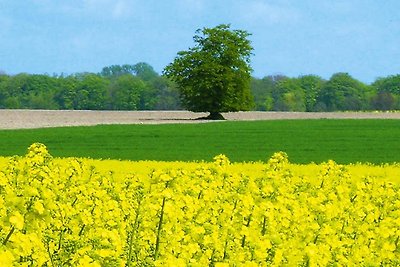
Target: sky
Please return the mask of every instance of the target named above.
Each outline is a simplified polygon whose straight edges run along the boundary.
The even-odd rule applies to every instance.
[[[395,0],[189,0],[11,0],[0,0],[0,72],[13,75],[23,72],[33,74],[71,74],[79,72],[100,72],[102,68],[111,65],[134,64],[141,62],[149,63],[160,74],[165,66],[172,62],[178,51],[186,50],[194,45],[193,38],[197,29],[214,27],[220,24],[230,24],[232,29],[246,30],[251,34],[250,39],[254,48],[251,64],[254,77],[262,78],[268,75],[285,75],[291,77],[312,74],[328,79],[336,72],[346,72],[362,82],[371,83],[379,77],[400,74],[400,1]]]

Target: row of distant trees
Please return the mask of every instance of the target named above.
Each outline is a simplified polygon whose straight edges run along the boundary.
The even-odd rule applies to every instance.
[[[71,75],[48,75],[20,74],[14,75],[0,74],[0,109],[64,109],[87,110],[173,110],[182,109],[177,85],[172,81],[164,76],[160,75],[147,63],[139,63],[134,65],[115,65],[106,67],[99,73],[79,73]],[[282,75],[268,76],[261,79],[252,77],[251,82],[251,90],[254,101],[253,110],[270,111],[335,111],[358,110],[400,110],[400,74],[376,79],[372,84],[366,84],[357,80],[346,73],[335,73],[328,81],[312,74],[293,78]]]
[[[296,78],[292,78],[280,75],[274,76],[268,76],[262,79],[257,79],[253,78],[251,86],[255,102],[255,110],[262,110],[287,111],[346,111],[375,110],[400,110],[400,75],[393,75],[376,79],[373,83],[368,85],[355,79],[347,73],[337,73],[332,75],[329,80],[325,80],[318,76],[312,75],[307,75]]]
[[[79,73],[71,75],[33,75],[24,73],[11,76],[4,74],[0,75],[0,108],[5,109],[56,109],[79,110],[168,110],[180,109],[179,98],[178,92],[175,84],[166,78],[157,74],[149,64],[145,63],[140,63],[133,65],[117,65],[106,67],[99,73]]]

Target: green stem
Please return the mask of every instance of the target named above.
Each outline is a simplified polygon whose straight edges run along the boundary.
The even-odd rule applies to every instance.
[[[132,246],[133,240],[134,229],[132,229],[130,234],[129,241],[129,247],[128,256],[127,263],[127,267],[130,267],[131,265],[132,254],[132,250],[133,244]]]
[[[263,222],[262,231],[261,232],[262,236],[264,236],[266,232],[266,216],[263,216]]]
[[[224,261],[227,257],[227,253],[228,241],[230,239],[227,238],[225,242],[224,248],[223,259]]]
[[[86,225],[84,224],[83,224],[78,235],[79,236],[81,236],[83,233],[84,229]]]
[[[71,205],[73,208],[76,203],[78,199],[77,197],[76,197]]]
[[[215,248],[214,248],[210,258],[210,262],[209,267],[211,267],[215,265],[214,263],[215,263],[214,257],[215,255]]]
[[[58,252],[61,248],[62,244],[63,235],[66,230],[66,228],[62,229],[64,230],[60,230],[59,242],[58,243],[58,250],[57,248]]]
[[[140,203],[139,203],[135,218],[135,222],[134,223],[133,228],[131,231],[129,239],[129,249],[128,253],[127,266],[130,267],[131,265],[132,256],[133,244],[133,238],[134,234],[136,234],[139,222],[139,215]]]
[[[228,255],[227,251],[229,239],[229,231],[228,229],[228,234],[226,240],[225,239],[224,252],[223,257],[224,261],[226,259]],[[234,205],[234,209],[233,207],[232,213],[230,217],[230,221],[232,221],[234,216],[234,212],[235,212],[237,206],[238,200],[235,200]]]
[[[242,244],[241,242],[242,249],[245,245],[246,237],[246,235],[243,235],[242,240]]]
[[[313,243],[316,244],[317,241],[319,237],[319,234],[317,234],[314,239]]]
[[[11,236],[15,230],[14,226],[12,226],[12,229],[11,227],[10,231],[3,242],[3,245],[6,245]]]
[[[166,199],[164,196],[162,203],[160,217],[158,225],[156,241],[156,245],[154,257],[154,260],[158,260],[157,259],[159,255],[159,251],[160,241],[162,226],[164,214],[164,210]]]
[[[251,221],[252,215],[253,214],[250,214],[248,220],[246,224],[246,227],[249,227]],[[243,248],[245,246],[246,236],[247,235],[243,235],[242,242],[241,246],[242,245]]]
[[[55,265],[53,259],[53,257],[50,251],[50,246],[48,242],[47,244],[47,251],[50,259],[51,265],[52,266],[54,267]]]

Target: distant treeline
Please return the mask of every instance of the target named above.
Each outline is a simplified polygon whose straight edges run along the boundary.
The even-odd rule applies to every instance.
[[[33,75],[24,73],[12,76],[4,75],[0,75],[0,108],[5,109],[58,109],[91,110],[171,110],[180,109],[178,92],[175,85],[170,81],[164,77],[157,74],[151,66],[145,63],[139,63],[135,65],[118,65],[106,67],[99,73],[79,73],[67,76],[61,75]]]
[[[134,65],[115,65],[106,67],[99,73],[79,73],[71,75],[52,75],[20,74],[14,75],[0,74],[0,109],[64,109],[87,110],[176,110],[181,109],[178,91],[176,85],[165,77],[159,75],[148,63],[139,63]],[[346,73],[335,73],[329,80],[325,80],[318,76],[308,75],[293,78],[282,75],[268,76],[261,79],[252,78],[251,87],[254,98],[254,110],[269,111],[331,111],[362,110],[400,110],[400,75],[379,78],[369,86],[355,79]]]

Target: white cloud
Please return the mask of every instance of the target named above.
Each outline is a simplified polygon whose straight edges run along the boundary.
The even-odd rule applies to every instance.
[[[199,10],[204,8],[204,0],[179,0],[178,2],[181,6],[195,9]]]
[[[123,17],[128,14],[129,14],[129,8],[128,4],[124,1],[117,1],[114,6],[112,12],[114,18],[118,18]]]
[[[100,16],[108,15],[116,19],[127,17],[133,13],[135,3],[134,1],[120,0],[114,1],[116,0],[84,0],[84,5],[83,7],[88,13],[102,15]]]
[[[340,14],[345,14],[350,13],[354,10],[358,8],[360,8],[359,3],[357,3],[357,1],[337,0],[335,1],[316,1],[315,5],[320,6],[321,6],[321,8],[327,12],[331,13]]]
[[[292,6],[284,1],[279,3],[273,4],[269,2],[260,0],[256,0],[254,1],[244,1],[241,6],[241,12],[244,19],[250,22],[261,24],[291,23],[296,23],[302,16],[300,12]]]
[[[190,16],[194,14],[203,12],[205,9],[205,4],[204,0],[178,0],[177,3],[178,8],[183,12],[187,13],[185,14],[189,16]]]
[[[30,0],[36,5],[45,7],[43,6],[49,6],[53,3],[49,0]]]
[[[87,16],[107,18],[119,19],[127,17],[131,15],[136,8],[136,1],[130,0],[80,0],[64,1],[55,3],[55,1],[45,0],[31,0],[34,4],[42,10],[48,13],[54,13],[70,15],[75,15],[79,16],[83,15]]]

